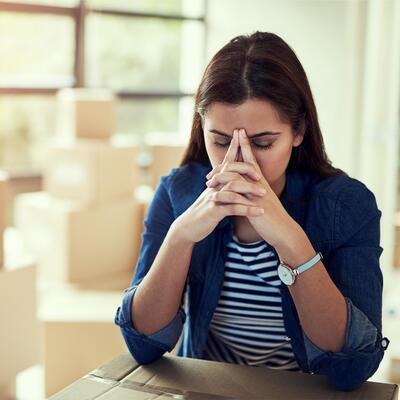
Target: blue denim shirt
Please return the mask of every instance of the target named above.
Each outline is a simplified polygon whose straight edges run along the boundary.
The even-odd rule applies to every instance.
[[[390,341],[382,337],[381,324],[383,279],[379,263],[379,259],[383,249],[380,245],[380,224],[381,212],[378,208],[373,194],[362,182],[347,176],[336,176],[322,179],[314,174],[287,170],[286,175],[286,185],[279,199],[288,213],[305,231],[315,250],[322,252],[324,264],[332,280],[345,298],[347,306],[347,321],[345,343],[340,352],[325,352],[310,340],[302,329],[294,302],[286,285],[281,284],[282,310],[287,338],[291,343],[296,360],[304,372],[326,375],[337,388],[346,391],[356,389],[376,371]],[[186,309],[183,308],[184,296],[175,318],[161,330],[151,335],[146,336],[137,331],[132,323],[131,314],[132,299],[137,287],[147,273],[153,262],[172,222],[188,208],[206,188],[206,174],[212,169],[210,164],[205,165],[195,162],[191,162],[181,167],[172,169],[168,175],[162,176],[145,218],[140,253],[134,277],[129,288],[125,289],[121,305],[116,312],[115,323],[119,326],[128,349],[139,364],[148,364],[174,348],[183,330],[183,337],[178,352],[181,357],[202,358],[210,322],[218,302],[224,277],[224,266],[228,250],[226,245],[232,239],[233,223],[231,215],[222,219],[212,233],[194,245],[185,290],[187,297]]]

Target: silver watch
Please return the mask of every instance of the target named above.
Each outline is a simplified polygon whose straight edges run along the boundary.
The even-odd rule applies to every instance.
[[[316,264],[323,258],[321,253],[319,251],[316,256],[315,256],[310,260],[305,263],[294,269],[291,268],[287,265],[281,262],[278,267],[278,275],[282,282],[287,285],[293,285],[295,281],[297,276],[312,267]]]

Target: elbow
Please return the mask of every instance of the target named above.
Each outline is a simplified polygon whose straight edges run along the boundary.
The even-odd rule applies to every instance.
[[[328,376],[329,380],[336,390],[347,392],[353,391],[359,388],[368,378],[359,378],[351,377],[352,378],[345,377],[341,378],[343,377],[338,378],[335,374],[334,376]]]
[[[162,350],[158,348],[148,349],[144,352],[142,351],[138,351],[138,349],[128,347],[128,349],[133,358],[139,365],[143,365],[150,364],[162,357],[165,352],[165,351]]]
[[[163,348],[147,341],[144,337],[140,338],[133,337],[121,327],[121,332],[125,342],[127,348],[129,352],[137,363],[141,365],[149,364],[153,362],[162,357],[166,350]]]
[[[383,356],[383,350],[372,354],[364,353],[362,352],[352,356],[349,355],[345,358],[337,357],[330,357],[324,360],[319,367],[319,373],[326,375],[331,383],[338,390],[346,392],[352,391],[357,389],[373,375],[378,368]]]

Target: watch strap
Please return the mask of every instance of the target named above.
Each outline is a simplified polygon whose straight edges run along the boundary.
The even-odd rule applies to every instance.
[[[314,257],[305,263],[301,265],[297,268],[295,270],[297,271],[297,275],[304,272],[313,266],[319,261],[323,258],[321,253],[319,251]]]

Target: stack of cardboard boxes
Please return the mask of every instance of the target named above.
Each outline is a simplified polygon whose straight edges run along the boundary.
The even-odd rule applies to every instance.
[[[6,246],[3,240],[6,223],[6,218],[8,207],[8,196],[7,192],[8,178],[6,174],[0,171],[0,292],[1,296],[0,307],[0,398],[10,398],[16,395],[16,375],[23,370],[40,362],[40,329],[36,314],[37,295],[36,290],[36,266],[32,258],[12,247]]]
[[[143,206],[135,199],[134,190],[138,183],[137,150],[136,146],[115,146],[111,144],[110,139],[115,123],[115,100],[113,95],[103,90],[63,89],[57,95],[58,105],[57,120],[62,122],[55,138],[48,148],[48,158],[44,176],[44,192],[31,193],[18,196],[16,203],[15,223],[24,235],[28,248],[40,255],[40,276],[43,281],[64,282],[88,286],[97,279],[108,276],[112,278],[123,273],[131,275],[139,251]],[[94,135],[99,132],[98,138]]]
[[[16,197],[14,205],[14,224],[23,237],[26,250],[34,254],[38,261],[38,315],[43,334],[41,343],[45,382],[45,396],[51,395],[102,363],[127,350],[118,327],[114,323],[115,312],[121,303],[124,288],[130,285],[140,250],[144,219],[160,178],[178,165],[185,146],[155,143],[149,143],[147,147],[150,157],[148,185],[142,185],[138,160],[139,146],[131,143],[122,145],[110,139],[115,130],[115,96],[107,90],[81,89],[62,89],[57,95],[57,131],[48,148],[48,157],[44,174],[44,191],[21,194]]]
[[[19,195],[15,201],[15,225],[22,234],[26,247],[39,258],[39,306],[38,313],[43,329],[43,355],[46,397],[101,363],[108,360],[125,349],[125,345],[114,321],[115,312],[121,301],[123,289],[129,286],[140,249],[143,218],[153,193],[140,191],[136,145],[118,146],[111,143],[110,137],[114,133],[115,121],[115,99],[112,93],[104,90],[74,89],[64,89],[58,93],[57,135],[48,147],[48,158],[44,175],[44,191]]]
[[[146,141],[149,157],[149,185],[155,190],[160,181],[160,177],[169,173],[171,169],[178,166],[184,154],[186,147],[185,143],[164,143],[166,139],[160,140],[149,139]]]
[[[4,247],[3,240],[4,232],[6,225],[6,212],[8,199],[7,198],[7,183],[8,177],[6,173],[0,170],[0,269],[3,265],[4,259]]]

